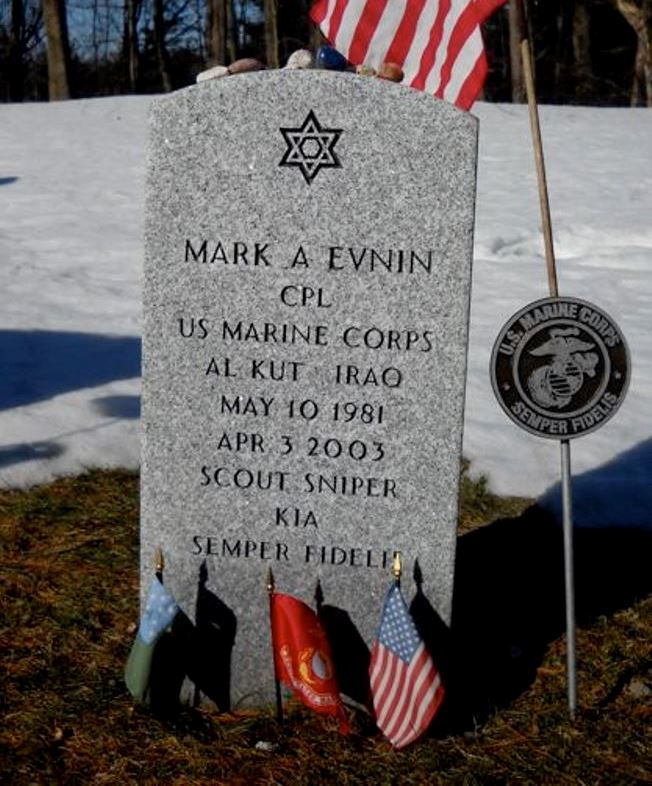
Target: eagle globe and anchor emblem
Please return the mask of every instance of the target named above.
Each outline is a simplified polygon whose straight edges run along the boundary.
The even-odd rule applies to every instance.
[[[309,647],[302,650],[299,654],[299,674],[303,682],[311,686],[316,686],[323,682],[330,680],[333,676],[333,668],[329,657],[323,652],[313,647]]]
[[[593,378],[596,374],[596,368],[599,362],[599,354],[588,351],[595,348],[595,343],[584,341],[579,338],[580,329],[572,328],[549,328],[549,338],[541,345],[529,351],[532,356],[549,358],[549,362],[533,371],[526,380],[526,385],[534,401],[544,408],[550,407],[560,409],[571,403],[573,396],[581,391],[586,377]]]
[[[533,302],[512,316],[502,328],[494,345],[491,362],[492,385],[499,404],[510,418],[522,428],[539,436],[560,439],[569,439],[594,431],[614,414],[623,400],[629,380],[629,352],[623,335],[613,319],[597,306],[579,299],[552,297]]]

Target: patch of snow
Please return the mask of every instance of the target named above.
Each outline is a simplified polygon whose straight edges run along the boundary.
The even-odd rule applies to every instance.
[[[0,486],[23,487],[96,466],[137,468],[139,461],[140,338],[146,119],[150,97],[119,97],[41,104],[3,105],[0,137]],[[572,443],[576,523],[650,526],[652,503],[652,426],[648,415],[652,385],[652,340],[649,329],[652,301],[652,114],[649,110],[541,106],[540,110],[561,294],[592,301],[615,319],[628,339],[634,366],[629,392],[620,412],[601,429]],[[495,401],[487,372],[493,341],[506,320],[527,303],[547,295],[543,245],[527,110],[524,106],[479,103],[474,110],[480,119],[477,209],[464,448],[475,475],[485,474],[494,492],[537,497],[558,512],[559,444],[532,436],[510,423]]]

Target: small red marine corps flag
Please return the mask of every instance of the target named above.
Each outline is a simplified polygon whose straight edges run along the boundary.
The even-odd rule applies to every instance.
[[[316,613],[302,601],[290,595],[274,592],[270,596],[272,636],[276,677],[293,691],[294,695],[306,705],[319,713],[331,715],[340,720],[340,731],[348,734],[348,720],[339,692],[328,641]]]

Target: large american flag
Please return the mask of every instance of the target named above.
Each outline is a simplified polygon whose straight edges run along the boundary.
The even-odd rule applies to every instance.
[[[426,730],[444,698],[444,690],[440,676],[417,631],[397,582],[390,588],[385,601],[377,636],[372,648],[370,668],[370,680],[377,725],[395,748],[402,748],[412,742]]]
[[[368,64],[377,69],[384,62],[392,62],[401,66],[404,72],[404,83],[448,101],[463,109],[469,109],[481,90],[487,71],[487,64],[480,27],[483,21],[506,0],[317,0],[311,10],[311,17],[332,45],[354,65]]]

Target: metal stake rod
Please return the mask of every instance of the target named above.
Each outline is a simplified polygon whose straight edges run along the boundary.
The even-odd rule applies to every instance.
[[[532,57],[530,49],[523,0],[513,0],[516,4],[520,27],[520,49],[526,88],[537,176],[549,291],[552,297],[558,297],[558,286],[545,167],[532,65]],[[563,524],[565,589],[567,649],[567,688],[569,713],[573,718],[577,705],[576,644],[573,563],[573,533],[570,453],[570,441],[563,438],[560,442],[561,456]]]
[[[574,582],[573,530],[570,443],[566,438],[560,442],[561,451],[562,483],[563,531],[566,625],[567,695],[570,715],[574,717],[577,707],[576,641],[576,634]]]

